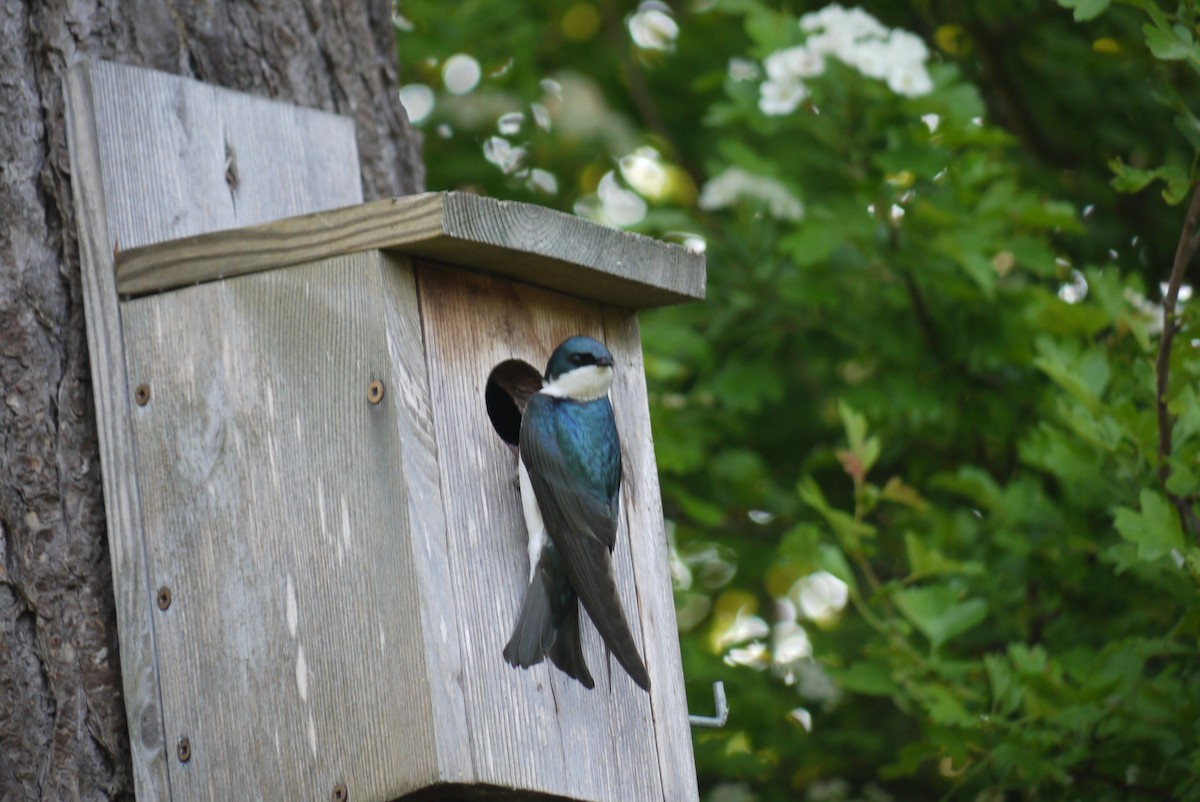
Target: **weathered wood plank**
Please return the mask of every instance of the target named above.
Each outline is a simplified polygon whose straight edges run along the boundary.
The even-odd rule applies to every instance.
[[[154,593],[147,572],[131,423],[128,417],[129,393],[113,267],[113,248],[107,225],[108,211],[100,154],[96,104],[91,65],[80,64],[68,72],[65,81],[66,118],[72,170],[72,188],[78,221],[82,287],[85,295],[87,333],[103,485],[105,510],[119,633],[123,691],[126,702],[136,794],[144,802],[170,799],[152,608]]]
[[[167,739],[189,738],[192,754],[188,763],[170,762],[173,799],[329,799],[336,783],[345,783],[353,800],[387,800],[436,780],[438,759],[421,628],[419,587],[411,538],[405,455],[408,450],[397,409],[407,403],[385,330],[383,258],[375,252],[128,301],[124,310],[129,369],[134,381],[150,387],[150,401],[132,411],[150,570],[156,585],[170,588],[172,600],[156,626]],[[377,405],[368,400],[368,384],[378,378],[390,389]]]
[[[697,781],[680,652],[659,483],[648,412],[648,402],[639,326],[635,313],[610,307],[604,313],[604,331],[608,346],[617,359],[616,376],[611,396],[623,445],[624,483],[623,511],[632,536],[632,564],[641,594],[642,630],[664,634],[660,637],[646,639],[646,664],[652,678],[651,697],[664,798],[681,802],[698,799]]]
[[[118,289],[123,294],[138,294],[311,261],[360,250],[387,249],[493,273],[584,298],[639,309],[700,299],[705,291],[704,257],[681,247],[599,225],[541,207],[453,192],[388,199],[226,232],[218,232],[131,250],[122,249],[117,261]]]
[[[419,589],[424,653],[433,714],[440,780],[444,782],[469,782],[474,775],[464,694],[458,606],[450,563],[436,436],[430,406],[430,391],[421,328],[419,302],[412,263],[407,257],[381,256],[384,266],[385,327],[393,380],[387,392],[394,393],[394,406],[398,420],[409,531]]]
[[[650,699],[614,662],[609,665],[597,632],[584,615],[584,651],[598,686],[590,692],[546,663],[524,671],[507,666],[502,656],[528,582],[526,535],[517,486],[515,450],[500,439],[487,417],[483,393],[490,369],[508,359],[522,359],[541,371],[555,345],[575,333],[605,336],[601,307],[545,290],[439,265],[418,262],[417,271],[431,387],[434,425],[443,448],[439,454],[443,494],[448,502],[446,525],[462,635],[462,667],[477,782],[513,786],[584,800],[638,801],[665,798],[655,747]],[[619,530],[615,564],[622,600],[640,643],[643,620],[660,621],[664,616],[638,613],[646,598],[635,589],[628,527]],[[645,640],[677,637],[674,630],[645,633]]]
[[[111,242],[121,250],[358,203],[363,199],[353,121],[334,114],[277,102],[150,70],[104,62],[94,64],[99,152],[109,206],[108,230]]]
[[[164,738],[155,632],[155,585],[149,577],[130,414],[130,387],[123,348],[122,313],[115,284],[114,250],[219,228],[250,224],[362,200],[353,125],[323,112],[300,109],[129,66],[101,62],[78,64],[67,73],[65,87],[67,123],[77,215],[93,389],[96,408],[123,677],[137,795],[140,800],[169,799],[168,765],[175,765],[174,740]],[[283,119],[288,133],[263,135]],[[231,174],[237,179],[233,188],[226,180]]]

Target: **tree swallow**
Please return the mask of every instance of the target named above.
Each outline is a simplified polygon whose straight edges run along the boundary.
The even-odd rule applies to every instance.
[[[544,386],[529,398],[519,432],[519,476],[523,509],[529,534],[530,582],[512,637],[504,649],[504,658],[513,666],[527,668],[548,656],[555,665],[589,689],[595,687],[582,652],[579,625],[579,604],[581,600],[607,647],[637,685],[648,691],[650,680],[625,617],[618,594],[611,555],[616,542],[621,466],[620,443],[608,394],[612,380],[613,357],[604,345],[589,337],[575,335],[558,346],[547,364]]]

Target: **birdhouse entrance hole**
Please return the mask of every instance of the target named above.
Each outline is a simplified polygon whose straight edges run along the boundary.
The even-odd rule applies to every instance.
[[[542,387],[542,377],[538,370],[524,360],[510,359],[500,363],[491,370],[485,388],[485,402],[489,418],[498,435],[507,443],[514,446],[518,444],[522,416],[529,397]]]

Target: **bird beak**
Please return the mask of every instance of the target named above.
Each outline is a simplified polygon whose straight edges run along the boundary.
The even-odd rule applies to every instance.
[[[602,357],[596,360],[596,365],[602,367],[613,367],[614,363],[612,357]]]

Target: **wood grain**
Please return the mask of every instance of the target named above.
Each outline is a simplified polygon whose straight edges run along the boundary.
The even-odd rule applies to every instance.
[[[499,201],[465,193],[449,192],[388,199],[231,231],[197,236],[146,247],[123,249],[117,261],[118,289],[123,294],[139,294],[312,261],[361,250],[384,249],[482,270],[587,299],[638,309],[697,300],[705,295],[704,257],[678,246],[591,223],[576,217],[522,203]]]
[[[695,799],[695,780],[689,792],[678,777],[664,787],[659,749],[678,759],[681,748],[661,741],[679,732],[656,733],[652,698],[635,686],[621,668],[607,659],[598,635],[584,615],[584,652],[598,686],[590,692],[546,663],[524,671],[507,666],[500,654],[515,621],[528,579],[526,536],[516,480],[516,453],[493,430],[484,407],[484,387],[491,368],[508,359],[522,359],[541,370],[556,344],[578,332],[605,339],[603,307],[532,287],[424,262],[416,263],[426,341],[443,491],[447,500],[449,555],[459,601],[465,693],[477,782],[511,785],[582,800]],[[622,601],[657,685],[681,687],[682,674],[676,645],[674,664],[652,645],[657,640],[677,641],[665,551],[660,566],[634,566],[631,541],[643,538],[625,506],[614,560]],[[634,466],[645,466],[640,449],[649,442],[647,408],[622,413],[622,436],[635,444]],[[656,509],[657,482],[645,488],[622,487],[636,508]],[[664,593],[649,593],[640,582],[662,582],[668,610],[644,611],[643,605],[664,603]],[[608,342],[623,365],[633,360],[628,339]],[[684,728],[682,749],[690,766],[690,736]],[[676,711],[686,725],[686,708]],[[646,623],[670,627],[652,631]],[[661,519],[654,531],[661,537]]]
[[[170,762],[173,800],[328,798],[336,783],[344,782],[355,800],[387,800],[435,781],[438,760],[420,615],[420,587],[412,549],[405,456],[411,434],[398,425],[398,409],[408,404],[384,327],[386,290],[380,254],[362,254],[288,270],[261,274],[129,302],[125,306],[127,356],[133,381],[150,386],[150,402],[132,411],[151,576],[155,585],[170,588],[173,600],[156,625],[167,739],[189,738],[193,755],[188,763]],[[378,378],[390,389],[378,405],[368,402],[367,385]]]
[[[89,332],[124,673],[139,799],[329,798],[335,783],[345,782],[354,800],[389,800],[420,787],[512,789],[583,800],[693,800],[696,788],[634,309],[703,297],[704,257],[543,209],[451,192],[361,204],[353,127],[345,121],[134,68],[101,64],[77,67],[67,85]],[[484,385],[491,368],[507,359],[525,359],[540,373],[553,346],[575,332],[606,339],[620,366],[613,394],[627,462],[615,564],[622,600],[652,676],[654,693],[647,696],[606,655],[591,622],[583,624],[584,649],[598,687],[590,692],[547,665],[520,672],[501,659],[525,589],[528,570],[513,451],[493,432],[485,410]],[[365,393],[370,380],[384,381],[384,400],[372,406]],[[148,404],[131,404],[132,387],[149,386]],[[176,760],[175,744],[187,737],[191,760]],[[173,594],[167,611],[154,604],[162,586]],[[178,287],[121,303],[117,295]]]
[[[94,80],[90,65],[84,63],[69,71],[65,81],[66,117],[73,175],[72,188],[78,223],[82,285],[85,296],[87,332],[108,537],[120,643],[121,664],[136,792],[143,802],[170,799],[152,605],[154,594],[147,572],[132,430],[128,415],[130,404],[119,309],[113,274],[112,243],[107,226],[108,207],[101,164]]]
[[[146,69],[101,62],[94,64],[98,143],[109,208],[108,231],[111,242],[121,250],[274,220],[362,202],[362,193],[353,123],[345,117],[277,102]]]
[[[636,314],[608,306],[604,311],[604,335],[617,363],[615,369],[621,380],[614,382],[611,396],[623,443],[623,510],[629,530],[639,534],[631,539],[633,568],[639,591],[642,631],[663,634],[646,640],[646,665],[652,677],[651,698],[664,795],[667,800],[698,800],[694,757],[681,664],[681,658],[658,477],[648,413],[648,403],[639,327]]]
[[[66,110],[88,335],[125,697],[137,795],[140,800],[171,799],[167,766],[176,766],[173,736],[165,736],[156,643],[155,583],[149,575],[130,414],[131,402],[124,350],[123,315],[114,280],[115,249],[355,203],[362,199],[353,124],[327,113],[301,109],[130,66],[99,62],[73,66],[65,80]],[[279,122],[287,122],[288,133],[268,136]]]
[[[448,553],[449,548],[438,460],[438,449],[430,401],[430,386],[426,365],[414,271],[410,259],[376,254],[383,266],[384,318],[392,375],[391,389],[399,430],[409,531],[420,600],[419,611],[427,679],[434,724],[439,781],[464,782],[473,778],[473,764],[464,695],[459,611]]]

